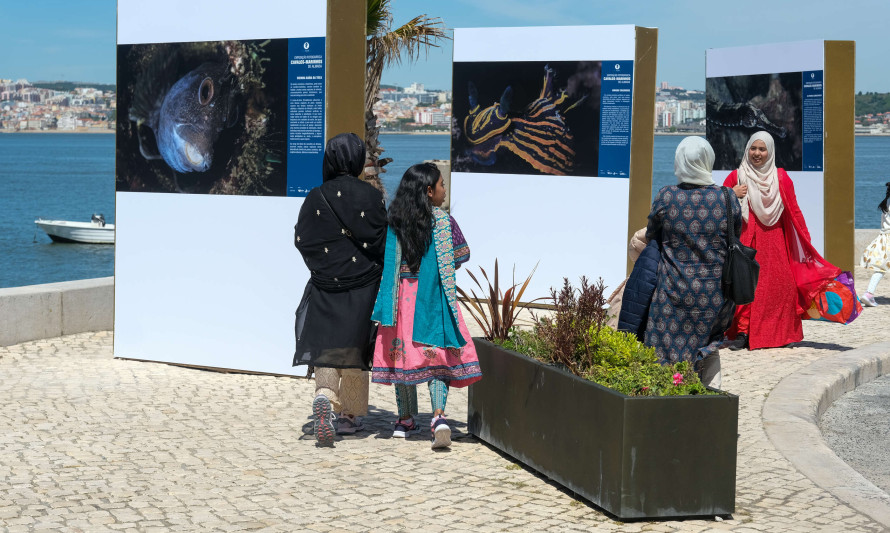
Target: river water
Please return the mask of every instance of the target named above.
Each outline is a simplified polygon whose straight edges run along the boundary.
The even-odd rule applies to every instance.
[[[103,213],[108,223],[114,223],[114,136],[107,134],[0,134],[0,288],[108,276],[113,275],[114,247],[109,245],[55,244],[33,224],[36,218],[88,221],[92,213]],[[890,137],[856,137],[856,228],[877,228],[881,222],[877,207],[885,190],[884,183],[890,180]],[[384,183],[392,193],[405,170],[412,164],[428,159],[449,159],[450,135],[381,135],[380,142],[386,150],[384,157],[394,158],[384,177]],[[655,136],[653,190],[673,182],[673,155],[681,136]]]

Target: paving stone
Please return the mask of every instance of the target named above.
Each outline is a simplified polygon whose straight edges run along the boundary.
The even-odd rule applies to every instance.
[[[450,453],[431,453],[426,433],[404,440],[391,438],[395,404],[392,387],[371,385],[371,412],[364,422],[368,431],[336,440],[334,448],[317,448],[312,437],[311,403],[315,387],[305,379],[211,372],[163,364],[114,359],[112,332],[85,333],[0,348],[0,479],[0,530],[155,531],[409,531],[421,527],[428,531],[737,531],[882,531],[881,527],[813,484],[784,459],[765,436],[760,415],[766,397],[782,378],[821,358],[890,338],[890,305],[867,309],[851,326],[805,321],[805,341],[792,348],[723,353],[724,388],[740,396],[737,510],[731,521],[698,520],[619,523],[542,477],[466,435],[466,389],[455,389],[449,392],[448,413],[458,431]],[[421,425],[429,422],[428,394],[420,387]],[[857,286],[864,287],[869,274],[857,268]]]

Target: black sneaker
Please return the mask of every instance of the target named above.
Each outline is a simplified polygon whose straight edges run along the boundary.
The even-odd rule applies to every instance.
[[[393,438],[406,438],[410,434],[416,433],[420,431],[420,427],[416,423],[412,417],[406,420],[400,419],[396,422],[393,434]]]
[[[359,431],[365,430],[363,424],[359,417],[350,417],[345,415],[338,418],[336,424],[336,435],[352,435]]]
[[[748,348],[749,347],[748,340],[748,335],[743,333],[737,335],[736,339],[724,345],[724,347],[728,348],[729,350],[736,351]]]

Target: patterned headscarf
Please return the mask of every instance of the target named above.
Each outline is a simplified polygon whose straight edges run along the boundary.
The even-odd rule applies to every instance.
[[[679,183],[685,183],[695,185],[714,185],[712,172],[715,156],[713,149],[705,139],[695,136],[683,138],[676,151],[674,165],[674,171]]]
[[[751,136],[745,148],[745,155],[738,170],[738,184],[748,185],[747,200],[741,202],[743,220],[748,221],[749,209],[753,211],[759,220],[767,226],[772,226],[777,223],[784,209],[780,193],[775,160],[774,140],[770,134],[763,131],[759,131]],[[759,168],[755,168],[750,159],[749,151],[753,143],[758,140],[763,141],[768,151],[768,158]]]

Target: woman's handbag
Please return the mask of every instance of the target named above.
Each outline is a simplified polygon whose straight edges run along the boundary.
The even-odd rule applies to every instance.
[[[760,267],[755,259],[756,249],[745,246],[736,238],[734,228],[734,221],[729,188],[723,186],[723,191],[726,207],[728,233],[727,240],[729,247],[722,274],[722,285],[725,296],[738,305],[748,304],[753,301],[758,280]]]

